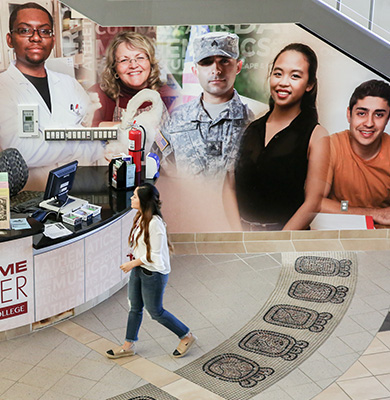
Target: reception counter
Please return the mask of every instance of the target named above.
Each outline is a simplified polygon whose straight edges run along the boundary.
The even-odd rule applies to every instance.
[[[72,231],[71,235],[53,240],[42,235],[43,225],[30,218],[31,231],[5,231],[0,237],[0,341],[26,333],[70,316],[79,314],[106,299],[126,284],[128,278],[118,267],[127,259],[128,249],[127,239],[135,212],[130,206],[131,191],[117,191],[108,186],[107,167],[79,167],[71,194],[102,207],[100,215],[95,217],[90,225],[83,224],[82,229],[74,230],[72,226],[66,225]]]

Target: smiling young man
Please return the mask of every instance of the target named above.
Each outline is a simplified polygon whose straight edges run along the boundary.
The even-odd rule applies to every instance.
[[[15,60],[6,71],[0,74],[0,149],[17,148],[22,155],[29,167],[29,179],[26,188],[37,190],[43,190],[46,183],[48,170],[76,159],[82,164],[89,164],[103,157],[104,149],[100,141],[94,142],[52,142],[44,140],[44,130],[50,128],[64,128],[78,126],[85,116],[90,103],[88,95],[77,81],[69,76],[48,70],[45,66],[45,62],[50,55],[55,43],[53,28],[53,18],[47,10],[38,4],[31,2],[17,6],[10,15],[9,24],[9,32],[6,37],[7,45],[14,50]],[[20,115],[17,108],[19,104],[28,105],[36,105],[38,109],[38,129],[39,137],[20,137],[18,129]]]
[[[214,176],[225,173],[232,167],[238,150],[239,140],[243,131],[253,116],[247,105],[243,104],[234,87],[236,76],[240,73],[242,66],[242,61],[238,59],[239,55],[238,36],[234,34],[225,32],[213,32],[195,38],[193,46],[194,52],[194,65],[192,69],[193,73],[198,79],[203,91],[199,97],[181,106],[173,112],[169,125],[163,132],[170,144],[164,152],[164,156],[174,153],[177,172],[193,175]]]
[[[370,80],[357,87],[352,95],[347,112],[347,118],[350,126],[348,130],[330,136],[330,148],[331,154],[326,193],[322,202],[321,212],[340,213],[341,207],[340,203],[343,199],[348,201],[348,213],[372,216],[375,222],[381,224],[390,224],[390,136],[384,131],[389,120],[390,114],[390,86],[386,82],[377,80]]]

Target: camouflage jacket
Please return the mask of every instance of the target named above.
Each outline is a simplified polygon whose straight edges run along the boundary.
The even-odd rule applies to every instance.
[[[178,172],[196,175],[203,175],[214,176],[227,171],[233,168],[243,131],[253,118],[253,113],[242,102],[236,90],[232,99],[216,119],[212,120],[201,104],[201,96],[179,107],[173,112],[169,121],[162,131],[169,144],[163,153],[163,157],[172,157],[173,152],[176,167]]]

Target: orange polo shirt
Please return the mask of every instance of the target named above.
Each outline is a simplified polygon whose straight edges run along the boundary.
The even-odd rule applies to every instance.
[[[349,130],[334,134],[330,136],[330,164],[327,181],[331,186],[331,190],[328,197],[336,201],[348,200],[351,207],[361,207],[378,208],[390,206],[390,136],[386,133],[383,134],[380,152],[372,159],[368,160],[364,160],[354,153],[351,147],[349,136]]]

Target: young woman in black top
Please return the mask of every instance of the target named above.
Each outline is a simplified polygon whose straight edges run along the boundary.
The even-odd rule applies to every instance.
[[[317,58],[314,52],[309,46],[299,43],[292,43],[282,49],[273,61],[269,78],[270,88],[270,110],[266,115],[255,121],[247,128],[242,138],[239,155],[235,167],[234,178],[231,173],[227,180],[234,189],[242,230],[291,230],[306,229],[319,209],[324,187],[327,167],[327,154],[326,143],[322,138],[327,135],[327,131],[319,125],[316,107],[317,85]]]

